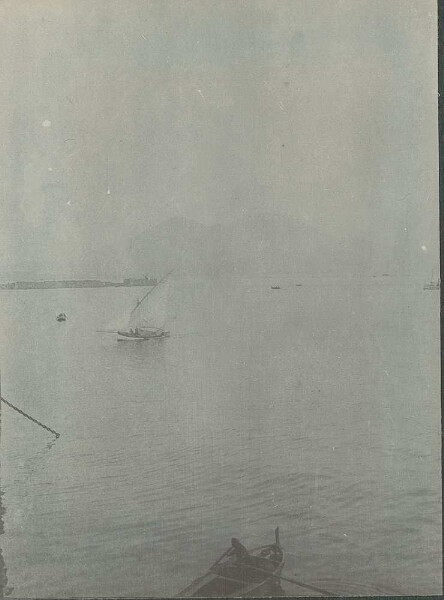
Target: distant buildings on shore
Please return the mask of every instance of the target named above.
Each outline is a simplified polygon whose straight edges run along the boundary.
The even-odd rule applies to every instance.
[[[119,284],[119,285],[128,286],[152,286],[157,284],[157,279],[153,278],[150,278],[145,276],[144,278],[126,278],[123,280],[123,284]]]
[[[141,278],[126,278],[121,282],[111,282],[92,279],[80,280],[54,280],[32,281],[20,281],[0,284],[0,289],[13,289],[17,290],[38,289],[76,288],[91,288],[114,287],[149,286],[153,286],[157,284],[157,279],[149,277]]]

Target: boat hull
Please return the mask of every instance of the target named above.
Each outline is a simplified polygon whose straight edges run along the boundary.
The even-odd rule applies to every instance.
[[[157,339],[161,339],[165,338],[170,337],[170,332],[163,332],[156,334],[152,334],[138,335],[127,332],[119,331],[117,337],[117,341],[127,341],[140,342]]]
[[[276,590],[281,591],[279,580],[284,564],[282,565],[264,581],[255,583],[247,582],[243,585],[239,585],[237,579],[232,580],[229,578],[219,577],[212,575],[207,576],[200,581],[198,585],[191,586],[180,593],[177,597],[196,597],[237,598],[260,597],[268,597],[277,595]]]

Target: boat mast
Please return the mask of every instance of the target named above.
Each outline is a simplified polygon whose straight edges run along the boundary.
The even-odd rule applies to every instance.
[[[155,286],[154,286],[143,296],[141,300],[137,302],[136,306],[131,313],[130,317],[134,312],[142,303],[150,293],[151,293],[172,273],[174,269],[172,269],[163,277],[157,282]]]

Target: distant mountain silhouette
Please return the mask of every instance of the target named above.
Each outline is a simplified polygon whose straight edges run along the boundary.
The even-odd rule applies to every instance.
[[[172,268],[184,268],[193,265],[202,267],[202,244],[206,242],[209,228],[202,224],[182,218],[172,218],[140,234],[131,241],[129,249],[129,258],[137,272],[151,273],[158,276]]]
[[[134,268],[139,271],[157,275],[172,268],[177,268],[195,273],[208,274],[270,275],[280,273],[307,275],[329,274],[342,275],[357,273],[363,268],[369,252],[363,243],[351,239],[346,243],[326,238],[322,231],[307,224],[280,214],[257,213],[213,226],[208,226],[183,218],[170,219],[137,236],[130,245],[129,256]]]

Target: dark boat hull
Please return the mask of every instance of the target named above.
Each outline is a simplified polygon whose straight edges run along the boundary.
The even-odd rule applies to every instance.
[[[283,566],[265,580],[257,583],[247,582],[242,587],[237,580],[232,581],[228,578],[213,576],[207,581],[200,582],[196,590],[194,586],[190,589],[187,588],[180,593],[178,597],[217,598],[232,598],[267,597],[272,596],[274,591],[279,587],[279,579]]]

